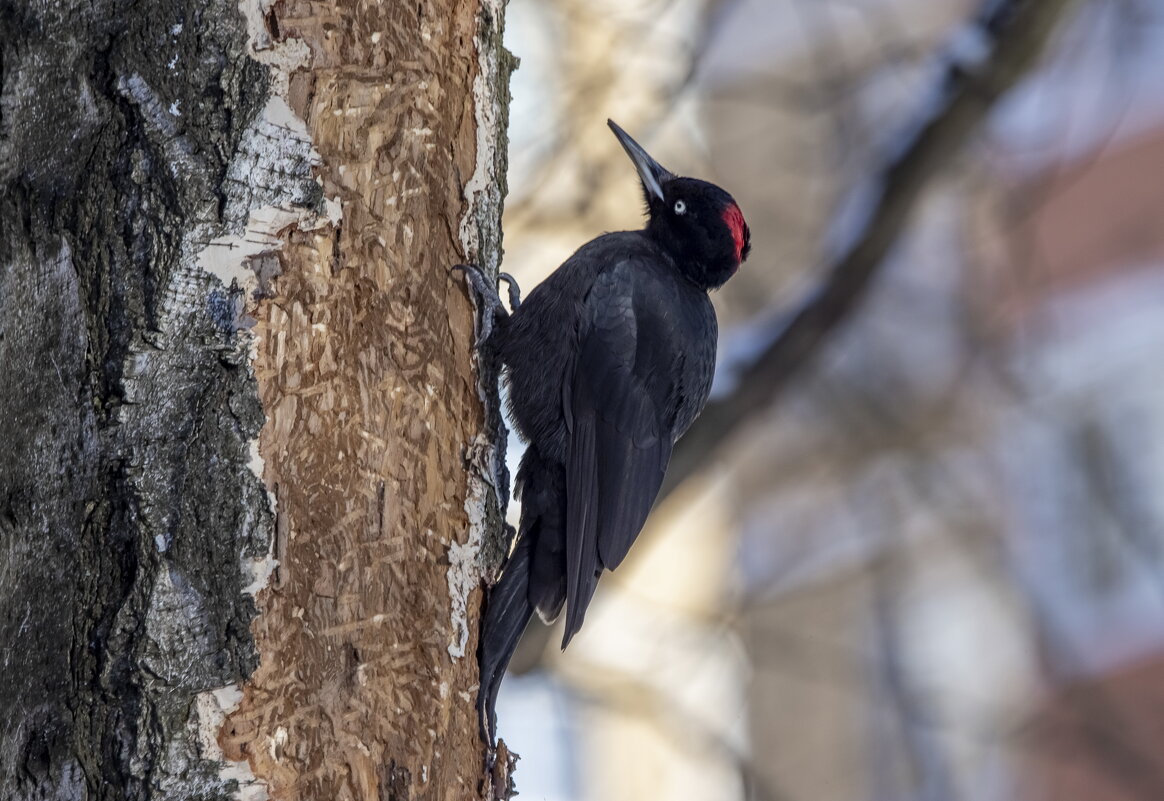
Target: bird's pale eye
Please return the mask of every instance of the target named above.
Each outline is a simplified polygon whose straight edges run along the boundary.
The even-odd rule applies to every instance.
[[[674,205],[674,210],[677,215],[684,215],[687,209],[686,203],[682,200],[677,200]]]

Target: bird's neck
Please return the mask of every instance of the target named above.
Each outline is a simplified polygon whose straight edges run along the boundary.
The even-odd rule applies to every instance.
[[[678,273],[701,290],[707,292],[721,287],[738,269],[739,265],[731,254],[715,256],[693,254],[680,246],[673,245],[666,237],[656,235],[649,226],[642,232],[661,251],[669,258]]]

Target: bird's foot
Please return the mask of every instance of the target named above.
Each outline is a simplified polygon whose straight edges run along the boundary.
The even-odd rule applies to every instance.
[[[472,298],[478,312],[476,346],[479,351],[491,338],[497,321],[507,319],[509,314],[500,298],[497,286],[491,284],[483,270],[477,265],[459,264],[451,269],[465,274]],[[515,311],[520,304],[520,290],[512,277],[504,272],[498,275],[498,281],[505,281],[508,286],[508,292],[511,308]]]
[[[504,281],[507,285],[507,292],[511,312],[516,312],[519,307],[521,302],[520,293],[520,289],[515,279],[508,273],[502,272],[498,274],[499,282]]]

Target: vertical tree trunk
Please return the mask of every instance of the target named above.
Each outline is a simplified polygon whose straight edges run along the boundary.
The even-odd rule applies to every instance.
[[[471,365],[472,313],[448,266],[466,260],[498,265],[508,63],[501,45],[502,0],[331,3],[212,0],[198,5],[159,0],[146,9],[111,0],[7,5],[0,0],[0,308],[0,680],[0,797],[7,799],[459,799],[489,795],[473,709],[479,577],[497,558],[496,531],[504,495],[496,398],[481,397]]]

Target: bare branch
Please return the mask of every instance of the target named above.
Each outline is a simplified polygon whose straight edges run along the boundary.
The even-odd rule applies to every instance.
[[[984,3],[978,26],[981,35],[993,48],[988,58],[971,70],[953,61],[945,72],[942,98],[932,114],[920,124],[910,143],[883,168],[880,197],[861,232],[828,271],[819,285],[790,313],[779,334],[756,360],[741,372],[736,390],[725,398],[711,402],[674,451],[661,497],[697,472],[711,455],[749,420],[769,406],[788,380],[814,356],[828,336],[852,315],[866,295],[873,278],[900,237],[923,191],[966,143],[997,102],[1037,63],[1058,22],[1065,17],[1074,0],[1008,0]]]

